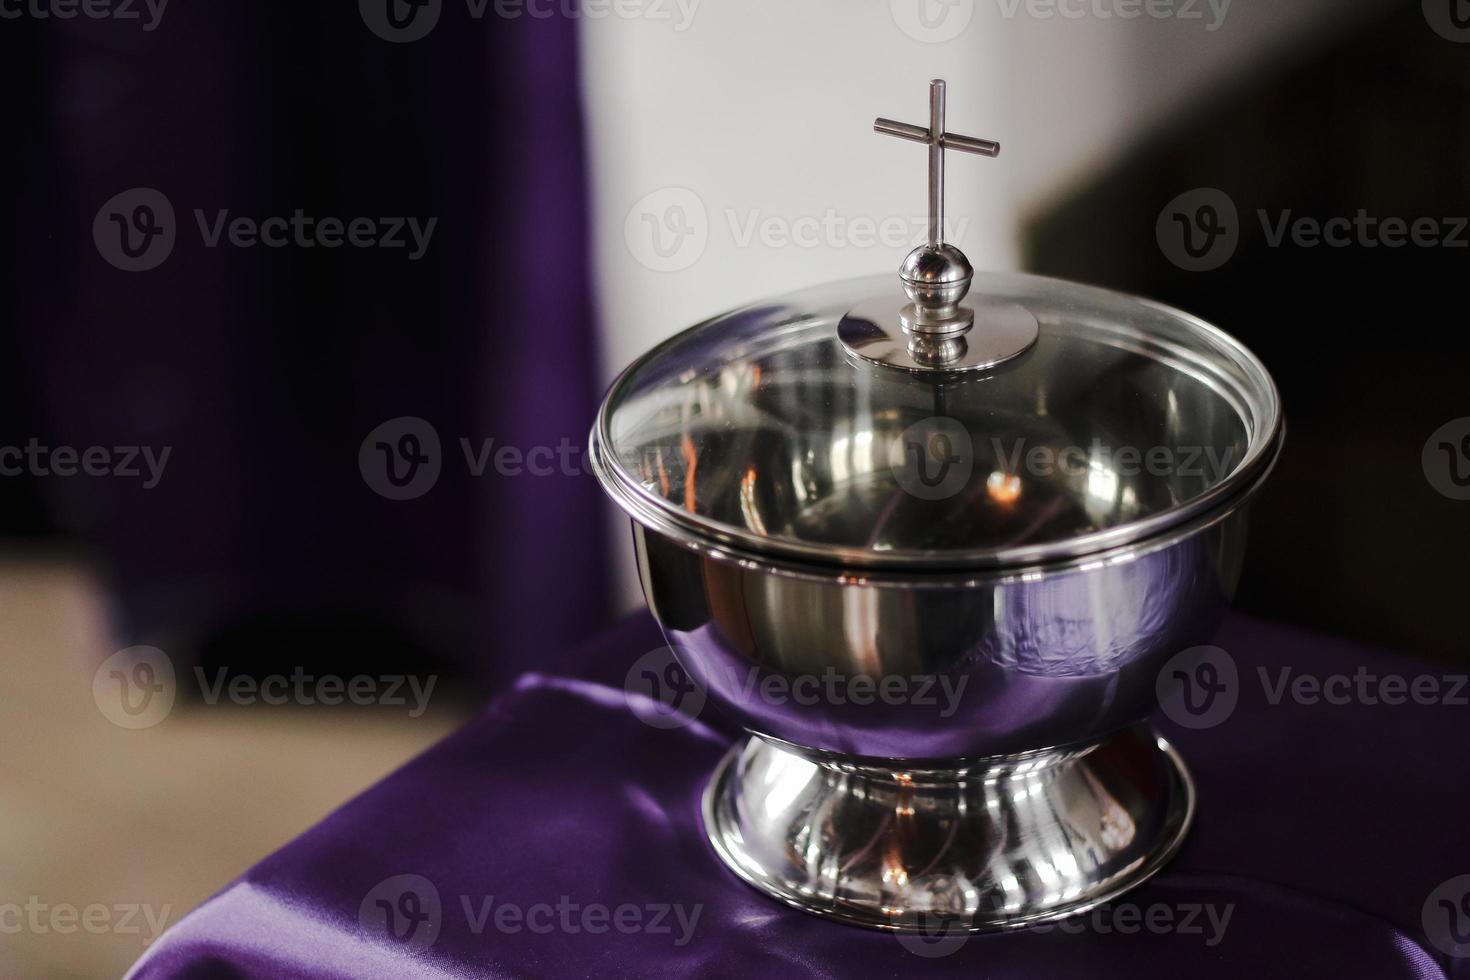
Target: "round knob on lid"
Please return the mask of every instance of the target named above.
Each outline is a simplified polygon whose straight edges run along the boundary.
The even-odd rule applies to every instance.
[[[947,320],[956,316],[960,302],[969,291],[973,275],[973,268],[962,252],[953,245],[941,243],[920,246],[909,253],[900,268],[900,276],[904,290],[924,319]]]

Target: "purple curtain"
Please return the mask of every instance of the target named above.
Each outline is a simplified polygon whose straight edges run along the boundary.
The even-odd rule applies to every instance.
[[[21,25],[38,45],[27,62],[41,108],[26,146],[30,218],[44,229],[14,267],[16,373],[34,388],[34,436],[46,447],[137,449],[138,476],[36,476],[54,519],[92,547],[114,595],[119,643],[161,645],[173,655],[266,670],[292,665],[455,662],[486,683],[501,680],[599,626],[605,613],[598,495],[581,453],[599,393],[588,281],[585,188],[574,21],[473,15],[472,5],[363,0],[363,4],[282,5],[233,1],[169,5],[156,24],[82,18]]]

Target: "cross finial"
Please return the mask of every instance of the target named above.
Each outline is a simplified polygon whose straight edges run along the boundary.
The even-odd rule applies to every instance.
[[[930,82],[930,123],[928,128],[907,124],[884,118],[875,119],[874,128],[877,132],[927,144],[929,148],[929,196],[928,239],[930,247],[941,245],[943,238],[944,182],[944,151],[950,149],[995,157],[1000,153],[1000,146],[997,142],[952,134],[945,131],[945,80],[935,79]]]
[[[839,323],[838,334],[847,351],[869,361],[917,372],[954,372],[988,370],[1031,349],[1040,332],[1035,316],[1021,306],[989,296],[965,305],[975,270],[958,247],[943,242],[944,151],[950,149],[996,157],[1001,149],[997,142],[952,134],[945,131],[945,82],[936,78],[930,84],[930,120],[927,128],[880,118],[874,124],[875,131],[925,144],[929,149],[929,197],[928,242],[911,250],[899,266],[899,279],[908,302],[896,296],[876,297],[851,310]]]

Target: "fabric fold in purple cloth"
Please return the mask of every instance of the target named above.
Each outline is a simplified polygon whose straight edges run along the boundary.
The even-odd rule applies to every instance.
[[[599,976],[798,977],[900,976],[1149,978],[1470,977],[1470,961],[1436,952],[1422,925],[1435,888],[1470,869],[1463,819],[1470,766],[1450,738],[1464,730],[1465,708],[1271,701],[1280,669],[1317,676],[1375,672],[1438,675],[1435,668],[1251,620],[1234,619],[1217,642],[1234,657],[1242,683],[1233,714],[1205,732],[1160,723],[1193,767],[1200,790],[1200,817],[1182,853],[1160,876],[1119,901],[1064,923],[1002,935],[903,938],[836,924],[780,906],[727,873],[705,841],[700,821],[700,794],[732,735],[714,718],[666,730],[643,723],[629,708],[621,685],[629,664],[661,642],[648,617],[638,617],[559,666],[559,674],[528,674],[466,728],[349,803],[176,924],[136,965],[129,978],[446,978]]]

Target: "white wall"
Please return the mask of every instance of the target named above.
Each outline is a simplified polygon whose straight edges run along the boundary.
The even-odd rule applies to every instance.
[[[928,79],[947,78],[949,129],[1002,142],[998,160],[952,154],[948,165],[950,234],[977,267],[1012,268],[1020,217],[1111,160],[1169,114],[1187,110],[1203,91],[1307,43],[1320,43],[1350,23],[1346,12],[1374,4],[1325,0],[622,0],[624,15],[594,16],[586,0],[582,64],[591,153],[595,264],[604,338],[603,367],[607,380],[646,348],[684,327],[730,307],[820,281],[897,268],[907,244],[866,241],[862,221],[906,220],[918,243],[926,201],[924,148],[872,132],[875,115],[926,124]],[[639,603],[624,522],[616,521],[621,604]],[[815,243],[740,240],[755,221],[772,231],[815,231]],[[652,250],[649,222],[674,221],[684,234],[662,227],[666,257]],[[1127,20],[1105,14],[1141,8],[1146,1],[1171,15]]]
[[[927,81],[941,75],[950,81],[949,126],[959,132],[991,137],[1001,130],[1004,97],[986,77],[999,57],[1000,36],[978,32],[952,44],[924,45],[906,38],[895,25],[885,4],[830,0],[702,0],[687,31],[646,19],[589,21],[584,36],[585,82],[592,151],[600,299],[605,317],[607,367],[620,367],[659,338],[721,309],[802,285],[897,267],[904,248],[845,245],[846,227],[817,247],[742,245],[733,229],[757,217],[788,223],[833,211],[842,219],[923,218],[926,205],[924,148],[872,133],[873,116],[887,115],[922,124],[927,117]],[[701,256],[677,271],[655,271],[642,265],[625,240],[625,219],[644,195],[668,187],[686,188],[696,195],[707,216],[708,241]],[[1013,219],[1002,169],[1015,165],[1003,152],[1001,159],[961,158],[951,164],[950,213],[974,219],[959,243],[978,265],[1010,262]],[[656,198],[651,209],[658,218],[664,202]]]

